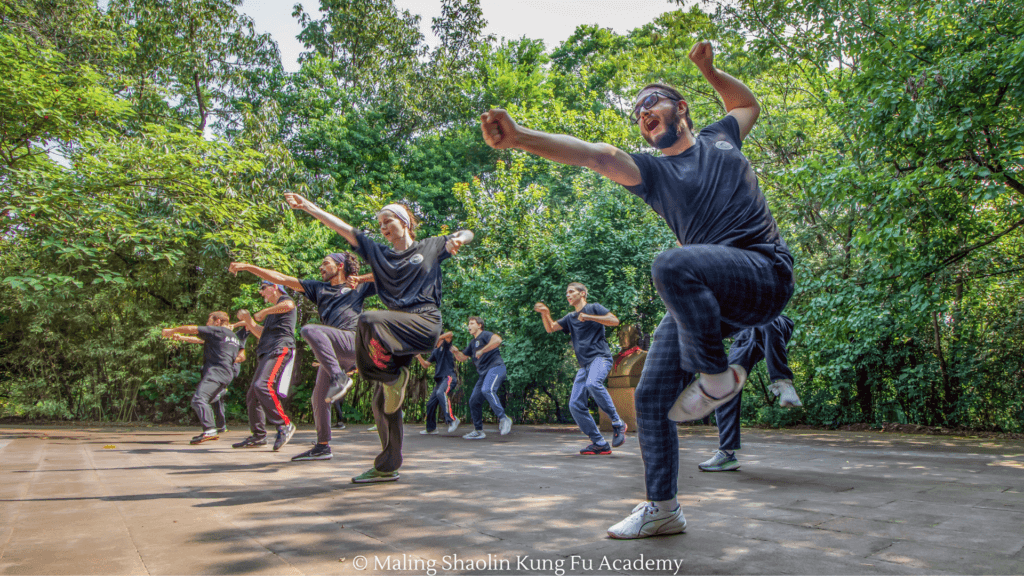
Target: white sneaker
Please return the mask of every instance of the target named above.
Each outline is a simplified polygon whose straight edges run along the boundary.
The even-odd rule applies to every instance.
[[[510,432],[513,422],[511,418],[506,415],[500,420],[499,425],[499,435],[506,435]]]
[[[779,406],[787,408],[798,407],[802,407],[802,403],[795,389],[791,380],[780,380],[771,384],[768,388],[774,395],[779,397]]]
[[[436,429],[430,430],[424,429],[419,432],[419,434],[424,435],[435,435],[439,433]]]
[[[725,404],[742,391],[744,385],[747,378],[747,371],[739,365],[730,365],[729,369],[733,374],[733,390],[717,399],[711,397],[705,392],[701,377],[693,382],[684,389],[668,412],[667,419],[674,422],[683,422],[700,419],[713,412],[718,407]]]
[[[448,430],[447,428],[448,433],[454,433],[458,428],[461,422],[459,418],[456,417],[450,425],[449,423]]]
[[[464,435],[463,436],[464,439],[475,440],[482,439],[486,438],[486,434],[481,430],[475,430],[471,432]]]
[[[680,506],[673,511],[661,511],[651,502],[642,502],[636,506],[628,517],[609,528],[607,532],[610,537],[616,539],[633,539],[659,535],[675,534],[684,532],[686,527],[686,521]]]

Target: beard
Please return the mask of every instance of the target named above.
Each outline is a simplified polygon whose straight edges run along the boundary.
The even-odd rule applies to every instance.
[[[681,119],[677,112],[670,122],[665,124],[665,130],[662,135],[657,138],[657,140],[652,140],[649,136],[645,138],[652,147],[661,150],[669,148],[675,144],[681,137]]]

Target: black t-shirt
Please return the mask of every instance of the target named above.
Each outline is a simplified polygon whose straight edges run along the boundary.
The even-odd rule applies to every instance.
[[[198,337],[203,340],[203,359],[202,378],[225,384],[229,384],[235,375],[233,367],[234,360],[243,345],[242,341],[228,328],[221,326],[199,326],[198,331]]]
[[[758,185],[757,178],[748,160],[742,153],[739,125],[735,118],[729,116],[701,130],[694,145],[679,155],[655,157],[649,154],[630,154],[641,172],[642,184],[625,188],[641,198],[663,217],[682,245],[697,244],[714,244],[758,251],[773,259],[778,250],[790,254]]]
[[[449,376],[455,377],[455,361],[451,349],[451,342],[444,342],[439,346],[435,347],[427,361],[435,364],[435,372],[434,377],[436,382],[441,383]]]
[[[606,338],[604,325],[594,321],[586,321],[582,322],[578,320],[579,313],[600,316],[607,315],[610,311],[598,303],[588,303],[578,312],[574,311],[566,315],[557,322],[563,331],[570,334],[576,357],[581,368],[586,368],[596,358],[602,357],[611,359],[612,358]]]
[[[239,352],[243,352],[250,334],[244,326],[234,332],[235,335],[239,340],[241,344]],[[232,367],[233,377],[237,377],[239,375],[241,368],[241,363],[233,363]]]
[[[258,358],[270,354],[277,353],[286,348],[295,348],[295,342],[294,333],[298,311],[294,308],[288,312],[277,314],[269,314],[264,318],[262,331],[256,351]],[[293,300],[288,296],[282,295],[276,304]]]
[[[311,280],[300,280],[304,295],[316,305],[322,324],[343,330],[354,331],[356,326],[359,314],[362,312],[364,299],[376,294],[375,283],[364,283],[353,289],[344,284],[334,286],[327,282]]]
[[[448,236],[433,237],[414,242],[408,249],[397,253],[390,247],[374,242],[362,231],[356,231],[357,252],[372,268],[378,296],[388,309],[408,309],[416,306],[429,305],[440,307],[442,292],[442,278],[440,263],[451,256],[445,246]]]
[[[477,370],[478,374],[482,375],[491,369],[495,367],[504,365],[503,359],[500,353],[500,346],[484,354],[478,359],[475,353],[487,345],[494,334],[488,331],[481,331],[477,337],[472,340],[469,344],[462,352],[465,356],[469,356],[472,360]]]

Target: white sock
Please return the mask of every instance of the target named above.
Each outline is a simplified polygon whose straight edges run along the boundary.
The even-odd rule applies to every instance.
[[[673,497],[672,499],[664,501],[651,501],[660,511],[671,512],[676,510],[679,506],[677,498]]]

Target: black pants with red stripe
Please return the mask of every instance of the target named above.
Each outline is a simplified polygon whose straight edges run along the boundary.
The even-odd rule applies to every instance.
[[[454,420],[454,416],[450,396],[458,384],[458,382],[452,375],[448,375],[440,382],[436,384],[434,390],[427,403],[426,408],[426,430],[434,430],[437,423],[436,414],[440,406],[443,419],[446,424],[451,424]]]
[[[250,429],[253,435],[259,437],[266,436],[266,423],[276,427],[291,423],[282,406],[279,393],[283,379],[290,378],[294,349],[286,348],[277,352],[259,357],[254,377],[246,396],[246,400]]]

